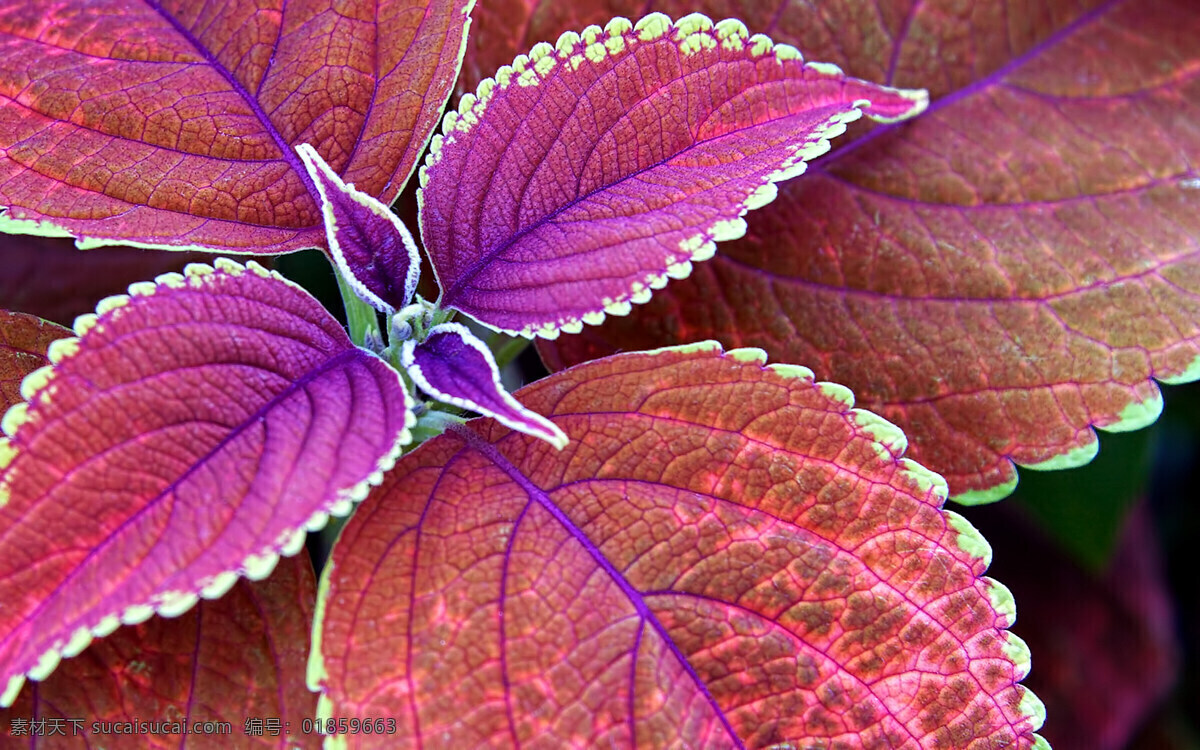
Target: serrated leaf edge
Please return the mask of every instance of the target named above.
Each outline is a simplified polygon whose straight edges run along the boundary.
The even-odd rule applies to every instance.
[[[719,341],[707,340],[690,344],[670,346],[629,354],[635,356],[670,354],[707,354],[761,367],[784,379],[794,379],[810,385],[833,403],[842,407],[841,414],[871,443],[878,458],[898,465],[903,475],[915,483],[919,491],[929,493],[935,501],[934,506],[943,516],[948,530],[956,533],[951,543],[969,556],[979,560],[985,572],[992,560],[992,547],[977,529],[963,516],[944,507],[950,493],[945,478],[922,465],[895,452],[898,445],[893,430],[903,436],[900,429],[880,416],[854,406],[853,392],[839,384],[815,380],[812,369],[785,363],[767,364],[767,352],[759,348],[737,348],[725,350]],[[981,573],[975,576],[996,613],[994,628],[1004,643],[1002,650],[1013,666],[1013,687],[1020,692],[1017,718],[1027,720],[1032,741],[1031,750],[1050,750],[1049,742],[1035,732],[1045,723],[1045,705],[1032,691],[1020,683],[1029,672],[1031,661],[1027,644],[1008,629],[1016,619],[1015,601],[1009,589],[998,581]],[[324,619],[334,565],[332,554],[319,580],[311,637],[312,646],[306,671],[306,683],[310,691],[318,695],[317,720],[324,721],[333,717],[335,706],[324,686],[328,674],[321,649]],[[346,735],[332,735],[325,738],[325,750],[338,750],[347,747]]]
[[[27,678],[39,682],[50,675],[63,659],[79,655],[94,639],[108,636],[121,625],[136,625],[156,614],[165,617],[177,617],[189,611],[201,598],[218,599],[230,590],[240,576],[253,581],[263,580],[271,574],[281,557],[293,556],[303,550],[308,531],[318,531],[328,523],[330,517],[346,517],[369,493],[371,487],[380,485],[412,439],[410,430],[416,423],[412,401],[399,374],[389,366],[388,370],[395,374],[406,403],[405,428],[366,479],[338,492],[333,501],[313,514],[298,528],[281,534],[273,544],[245,558],[236,569],[224,571],[199,582],[200,591],[167,591],[157,594],[148,601],[105,616],[94,625],[77,628],[67,640],[58,639],[27,672],[11,677],[0,695],[0,708],[9,707],[17,697]],[[107,297],[97,304],[96,313],[78,316],[73,327],[78,336],[53,341],[46,354],[52,363],[28,374],[21,382],[21,396],[26,400],[9,407],[0,422],[4,435],[0,435],[0,508],[7,504],[9,495],[6,473],[17,454],[14,441],[22,427],[29,422],[28,406],[44,403],[50,398],[56,366],[80,354],[82,338],[127,305],[132,297],[151,296],[164,288],[201,287],[216,273],[239,276],[247,272],[284,283],[308,295],[300,285],[252,260],[243,265],[226,258],[217,258],[212,265],[188,263],[183,272],[159,275],[154,282],[137,282],[129,286],[128,294]]]
[[[692,13],[672,22],[669,16],[655,12],[634,23],[623,17],[612,18],[603,28],[592,24],[579,33],[565,31],[553,46],[545,42],[537,43],[527,55],[518,55],[511,65],[502,66],[494,77],[481,80],[475,94],[467,93],[460,98],[457,110],[451,109],[443,118],[442,131],[431,138],[428,154],[418,173],[418,214],[424,215],[423,192],[430,180],[429,171],[441,161],[443,147],[454,141],[456,132],[468,133],[479,123],[496,91],[514,85],[535,86],[561,64],[576,70],[586,61],[596,63],[620,55],[635,44],[663,39],[673,30],[673,40],[684,56],[719,46],[732,50],[748,50],[753,59],[772,54],[780,65],[796,62],[823,77],[846,78],[840,67],[829,63],[806,62],[798,49],[760,34],[751,35],[741,20],[725,19],[716,23],[702,13]],[[633,304],[644,304],[671,279],[685,279],[692,273],[692,264],[713,258],[717,243],[742,238],[747,229],[744,217],[749,211],[764,207],[777,197],[776,183],[799,176],[806,170],[806,162],[830,151],[830,140],[844,133],[847,125],[860,118],[869,101],[857,100],[848,111],[836,113],[800,142],[784,146],[790,153],[738,207],[736,217],[718,220],[706,229],[681,241],[678,248],[688,256],[669,255],[662,270],[649,273],[619,297],[602,299],[599,307],[578,317],[566,316],[550,321],[527,324],[521,331],[500,327],[476,318],[480,324],[515,337],[556,339],[560,333],[580,333],[585,325],[601,325],[608,315],[620,317],[631,313]],[[893,122],[915,116],[928,106],[928,92],[879,86],[914,103],[910,110],[897,118],[874,118],[884,122]],[[445,290],[439,277],[438,287]]]

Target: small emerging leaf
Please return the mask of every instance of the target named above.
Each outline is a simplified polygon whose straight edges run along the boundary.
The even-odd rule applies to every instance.
[[[743,215],[775,198],[774,183],[802,174],[806,161],[827,152],[830,141],[862,114],[887,121],[913,116],[927,105],[925,93],[878,86],[845,76],[835,66],[805,62],[795,49],[749,33],[739,21],[714,22],[696,13],[676,21],[655,13],[634,24],[623,18],[560,36],[555,46],[540,43],[461,99],[458,111],[448,113],[420,175],[421,233],[442,289],[442,306],[458,309],[493,327],[527,336],[575,332],[612,314],[623,315],[673,278],[687,277],[693,262],[711,258],[717,241],[735,239],[747,231]]]
[[[321,736],[303,730],[303,721],[314,716],[317,697],[304,686],[308,635],[316,592],[311,563],[304,555],[282,560],[269,579],[257,582],[239,581],[219,600],[201,602],[195,609],[175,619],[153,618],[145,623],[124,627],[67,661],[43,683],[28,683],[11,708],[0,712],[0,730],[17,742],[36,737],[36,748],[93,748],[141,750],[200,750],[211,747],[296,749],[317,750]],[[163,732],[118,735],[109,723],[155,722]],[[229,722],[230,734],[217,737],[215,729],[185,736],[174,727],[193,727],[196,722]],[[34,719],[46,720],[46,730],[17,737],[18,721]],[[258,734],[246,732],[252,719],[259,721]],[[278,720],[275,732],[263,723]],[[63,727],[61,736],[50,728]]]
[[[342,328],[309,294],[260,267],[219,260],[216,267],[189,265],[186,275],[169,274],[100,303],[97,313],[76,320],[76,338],[60,339],[48,348],[52,366],[36,370],[22,381],[24,401],[10,408],[0,423],[7,436],[0,444],[0,602],[0,704],[10,703],[26,673],[39,680],[51,673],[62,655],[77,654],[94,637],[158,613],[177,616],[203,597],[220,597],[240,575],[258,579],[268,574],[280,554],[295,554],[303,545],[306,530],[322,527],[330,514],[344,514],[391,465],[409,436],[410,404],[399,375],[380,359],[352,345]]]
[[[500,373],[490,349],[461,324],[448,323],[433,327],[424,342],[406,341],[402,350],[402,362],[408,373],[421,389],[437,400],[495,418],[512,429],[543,439],[561,450],[567,443],[567,438],[556,425],[538,414],[524,407],[509,394],[500,381]]]
[[[904,437],[893,425],[852,407],[850,392],[791,365],[763,366],[763,352],[701,346],[611,357],[554,375],[518,392],[526,406],[550,417],[571,439],[561,453],[487,419],[471,422],[408,453],[348,522],[323,576],[309,680],[322,690],[321,716],[395,716],[399,732],[391,737],[346,736],[349,747],[579,747],[1032,748],[1043,717],[1039,701],[1019,684],[1030,664],[1025,644],[1006,630],[1015,616],[1007,589],[982,575],[991,557],[987,544],[962,517],[942,511],[945,481],[904,457]]]
[[[375,308],[389,314],[407,305],[416,288],[420,270],[420,258],[413,238],[401,220],[383,203],[343,182],[314,148],[306,143],[296,148],[320,194],[328,245],[334,260],[356,293]]]

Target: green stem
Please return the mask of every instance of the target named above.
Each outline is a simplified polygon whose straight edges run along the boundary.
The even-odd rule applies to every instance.
[[[489,346],[493,353],[498,369],[502,369],[508,364],[517,358],[530,344],[529,340],[519,337],[515,338],[509,337],[504,334],[497,333],[489,339]]]
[[[344,305],[351,338],[354,344],[362,347],[369,337],[375,341],[383,342],[375,309],[369,305],[358,296],[335,264],[334,270],[338,285]]]
[[[414,446],[443,433],[450,424],[463,424],[467,420],[458,415],[435,409],[430,409],[419,417],[417,423],[411,430]]]

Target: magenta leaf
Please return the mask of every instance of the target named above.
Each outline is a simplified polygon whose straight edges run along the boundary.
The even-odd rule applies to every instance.
[[[81,247],[117,244],[275,253],[323,245],[324,235],[318,197],[293,147],[312,142],[340,176],[388,204],[399,194],[438,119],[459,68],[471,0],[372,0],[211,4],[192,0],[26,2],[0,2],[3,76],[0,80],[0,206],[7,206],[0,231],[78,237]]]
[[[676,21],[655,13],[634,24],[622,18],[559,37],[555,46],[540,43],[460,100],[458,111],[449,113],[420,173],[421,233],[442,289],[441,306],[460,310],[493,327],[522,335],[556,336],[558,331],[578,332],[584,323],[599,323],[607,313],[623,315],[670,279],[688,276],[692,262],[711,258],[717,241],[739,238],[747,228],[742,216],[775,198],[774,183],[797,175],[862,113],[883,122],[909,117],[925,108],[925,92],[887,88],[846,77],[835,66],[805,62],[795,49],[749,33],[738,20],[714,22],[696,13]]]
[[[406,341],[401,352],[401,361],[409,375],[422,390],[437,400],[495,418],[509,428],[540,438],[560,449],[566,445],[567,437],[556,425],[538,414],[524,407],[509,394],[500,381],[500,374],[490,349],[464,326],[452,322],[433,327],[424,342]]]
[[[334,260],[344,276],[358,295],[375,308],[390,314],[407,305],[416,288],[420,271],[420,258],[411,234],[400,219],[383,203],[343,182],[313,147],[303,144],[296,148],[320,194],[328,246]]]
[[[765,364],[761,350],[721,351],[712,344],[616,356],[559,373],[518,392],[525,406],[551,418],[571,439],[562,452],[487,419],[467,423],[407,454],[347,523],[323,575],[309,676],[323,716],[394,716],[398,732],[389,737],[345,736],[349,747],[799,747],[890,748],[1043,747],[1036,733],[1043,716],[1037,697],[1018,684],[1030,665],[1025,645],[1006,630],[1015,616],[1008,589],[984,576],[991,548],[962,517],[942,510],[945,481],[902,456],[906,440],[893,425],[855,408],[845,387],[815,381],[804,367]]]
[[[992,0],[970,3],[849,0],[780,4],[706,0],[706,7],[758,8],[757,17],[779,10],[772,34],[844,69],[898,86],[927,85],[936,99],[927,114],[903,127],[879,127],[824,159],[753,220],[747,235],[625,320],[610,320],[591,343],[567,339],[542,347],[551,363],[565,365],[608,353],[714,338],[729,346],[761,346],[781,360],[809,364],[824,378],[847,384],[868,407],[905,429],[915,458],[946,477],[957,500],[979,503],[1009,495],[1018,480],[1014,464],[1047,469],[1080,465],[1096,454],[1095,428],[1130,431],[1154,421],[1163,402],[1154,379],[1175,384],[1200,377],[1200,128],[1200,44],[1200,3],[1174,0],[1020,3]],[[540,24],[546,13],[534,12],[529,33],[541,38],[562,28]]]
[[[320,735],[303,729],[316,710],[316,696],[304,686],[310,627],[316,590],[311,564],[305,555],[282,559],[272,575],[262,582],[239,581],[218,601],[205,601],[177,619],[153,618],[142,624],[124,627],[69,660],[44,682],[27,684],[9,710],[0,711],[0,725],[15,747],[21,740],[40,749],[90,747],[143,749],[264,748],[320,748]],[[29,723],[35,718],[46,723],[35,740]],[[130,732],[138,723],[153,724],[154,733]],[[180,728],[197,730],[185,737]]]
[[[353,346],[339,324],[307,292],[253,263],[244,267],[221,258],[215,268],[199,265],[130,287],[130,296],[109,298],[74,324],[78,338],[59,339],[49,346],[50,365],[26,375],[20,390],[27,401],[10,407],[0,424],[8,438],[0,438],[0,680],[3,705],[13,700],[25,674],[44,679],[63,656],[78,653],[95,636],[159,613],[177,616],[202,597],[215,598],[226,592],[240,574],[255,580],[268,574],[280,554],[295,554],[303,545],[306,530],[322,527],[330,514],[345,514],[393,462],[409,436],[410,401],[398,374],[376,356]]]

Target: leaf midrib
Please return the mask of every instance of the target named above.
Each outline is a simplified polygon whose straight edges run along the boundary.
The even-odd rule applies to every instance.
[[[181,37],[185,39],[207,63],[225,79],[233,91],[239,95],[255,115],[280,152],[282,160],[298,175],[308,194],[314,209],[319,215],[320,197],[315,185],[300,160],[298,155],[282,135],[255,97],[234,76],[230,70],[220,63],[208,48],[173,16],[164,9],[158,0],[143,0],[147,5],[171,25]],[[264,73],[264,81],[270,70],[269,64]]]

